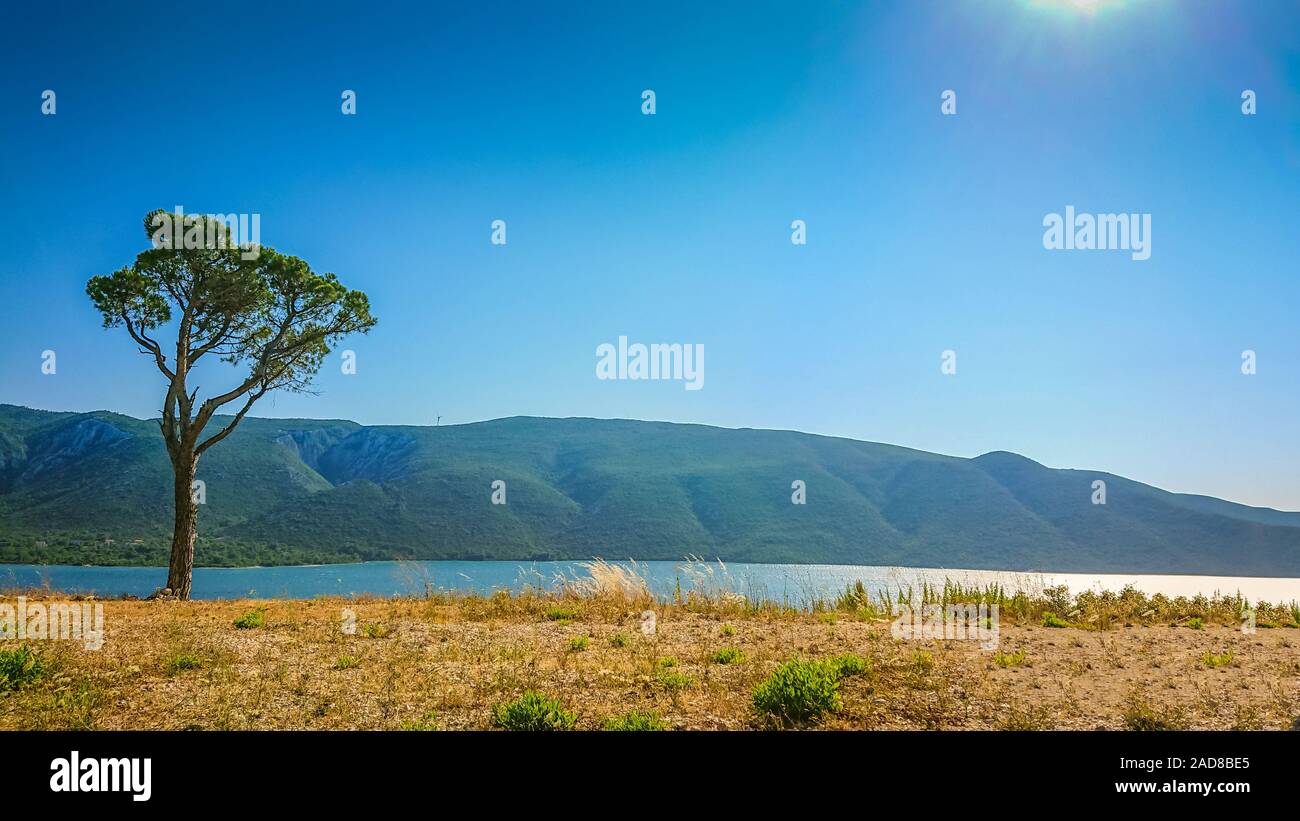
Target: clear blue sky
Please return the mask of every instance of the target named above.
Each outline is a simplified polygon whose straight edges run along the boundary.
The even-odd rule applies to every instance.
[[[1206,493],[1254,504],[1300,510],[1300,230],[1300,5],[1294,2],[1058,2],[943,2],[626,4],[440,4],[230,3],[199,7],[98,4],[56,12],[29,3],[10,9],[0,39],[0,185],[0,403],[150,416],[161,404],[159,376],[120,331],[103,331],[83,292],[86,278],[130,263],[146,244],[138,222],[150,208],[260,213],[263,241],[368,292],[381,325],[354,342],[360,373],[343,377],[333,361],[317,380],[322,395],[267,397],[257,415],[350,418],[365,423],[453,423],[516,415],[621,417],[805,430],[970,456],[1002,448],[1054,466],[1105,469],[1174,490]],[[1122,252],[1044,251],[1042,218],[1069,205],[1083,211],[1152,213],[1152,259],[1138,263]],[[680,383],[597,381],[595,347],[618,339],[705,344],[705,389],[686,392]],[[508,246],[489,244],[491,220],[508,220]],[[357,90],[358,115],[340,114],[341,90]],[[791,220],[807,221],[808,245],[789,243]],[[958,115],[940,115],[942,90],[958,92]],[[958,352],[958,375],[940,374],[942,350]],[[203,393],[229,383],[234,373],[206,372]],[[1258,351],[1258,375],[1239,373],[1245,348]],[[57,91],[57,115],[41,116],[41,91]],[[58,374],[40,374],[42,350],[58,352]],[[1242,116],[1240,93],[1257,92],[1258,115]],[[657,91],[657,114],[641,114],[641,91]]]

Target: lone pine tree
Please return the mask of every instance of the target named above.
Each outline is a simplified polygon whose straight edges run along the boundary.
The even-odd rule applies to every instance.
[[[239,246],[223,221],[200,215],[174,215],[158,210],[145,215],[144,227],[153,247],[139,254],[133,265],[89,280],[86,292],[103,317],[104,327],[124,327],[141,352],[152,359],[167,385],[159,424],[174,473],[174,524],[167,585],[179,599],[190,597],[199,509],[192,490],[200,457],[232,432],[257,400],[273,391],[306,392],[333,344],[346,334],[367,332],[375,323],[366,294],[345,288],[333,273],[316,274],[304,260],[265,247]],[[188,381],[197,362],[209,356],[237,366],[245,376],[229,390],[199,401],[198,388],[191,389]],[[204,438],[204,431],[219,409],[242,399],[235,416]],[[163,347],[158,330],[175,331],[175,343]]]

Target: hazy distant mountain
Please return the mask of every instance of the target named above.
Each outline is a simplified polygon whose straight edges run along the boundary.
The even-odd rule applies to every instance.
[[[886,564],[1026,570],[1300,576],[1300,514],[1250,507],[1202,496],[1174,494],[1103,472],[1051,469],[1012,453],[994,452],[970,460],[894,446],[791,432],[633,421],[518,417],[465,425],[434,427],[365,427],[346,421],[248,419],[200,463],[199,476],[206,484],[197,559],[200,564],[274,564],[390,558],[608,559],[679,559],[689,554],[734,561]],[[0,405],[0,560],[127,564],[164,564],[171,516],[170,472],[156,423],[109,413],[54,413]],[[1107,483],[1107,504],[1093,505],[1091,483],[1098,478]],[[491,504],[493,480],[506,482],[506,505]],[[794,480],[806,482],[807,504],[791,504]]]

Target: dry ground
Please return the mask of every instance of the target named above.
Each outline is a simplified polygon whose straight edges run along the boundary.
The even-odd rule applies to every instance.
[[[445,730],[490,728],[493,706],[532,688],[557,698],[578,715],[578,729],[599,729],[607,718],[633,709],[654,712],[677,729],[739,729],[765,726],[751,705],[752,688],[784,660],[856,653],[870,661],[870,672],[842,681],[843,711],[816,726],[835,729],[1120,729],[1141,722],[1205,729],[1283,729],[1300,714],[1300,629],[1261,629],[1251,636],[1228,627],[1130,626],[1103,631],[1003,625],[998,654],[966,641],[897,641],[890,636],[888,623],[836,615],[659,606],[656,635],[641,634],[638,606],[496,596],[492,598],[201,602],[103,601],[107,639],[97,652],[71,642],[30,642],[48,661],[48,675],[0,698],[0,729],[84,728],[107,729],[386,729],[434,726]],[[232,621],[256,607],[265,610],[264,626],[237,630]],[[721,665],[710,658],[721,647],[738,647],[744,661]],[[1208,667],[1204,655],[1232,653],[1223,666]],[[342,630],[346,609],[356,612],[355,634]]]

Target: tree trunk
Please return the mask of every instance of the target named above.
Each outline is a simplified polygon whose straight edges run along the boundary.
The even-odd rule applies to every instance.
[[[175,516],[167,585],[179,599],[189,599],[191,591],[195,544],[197,533],[198,506],[194,498],[193,486],[197,461],[192,455],[184,454],[173,460]]]

